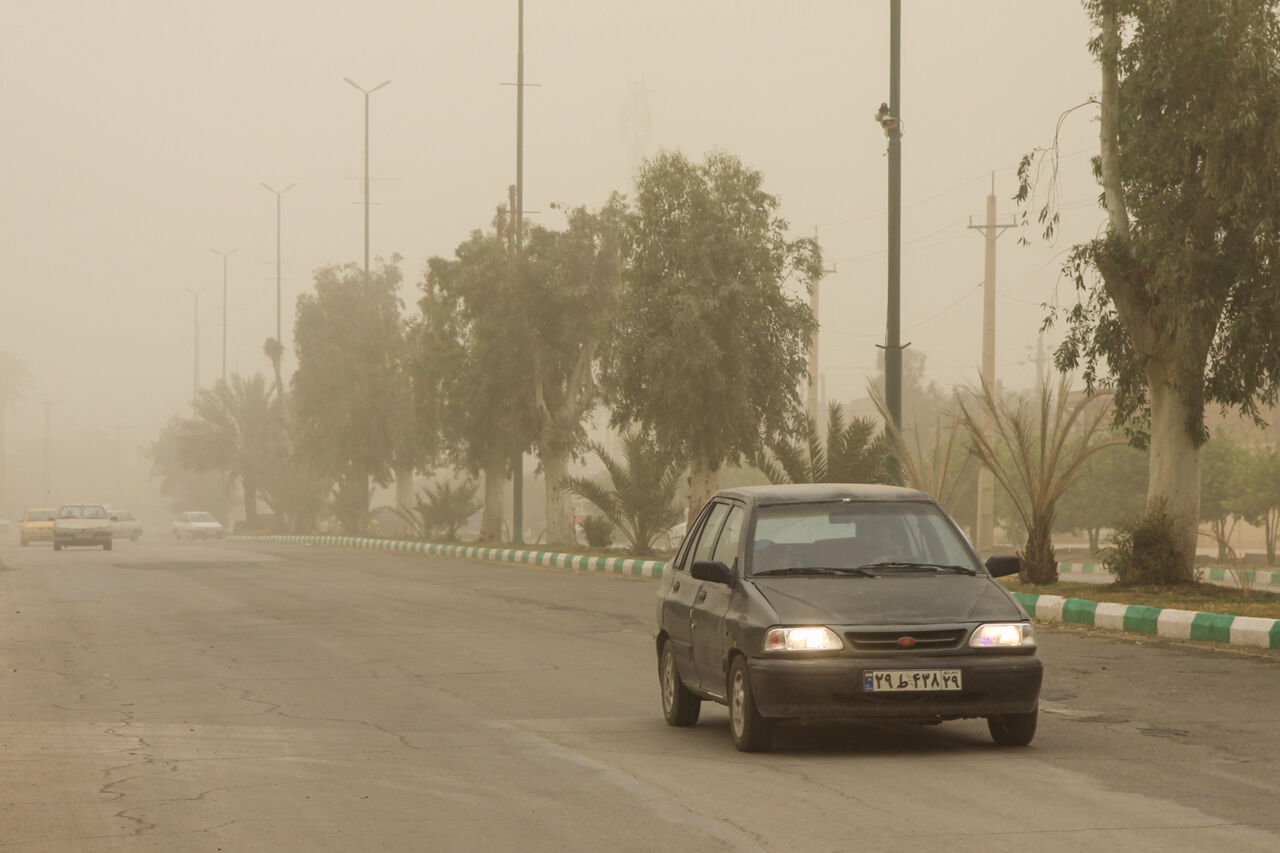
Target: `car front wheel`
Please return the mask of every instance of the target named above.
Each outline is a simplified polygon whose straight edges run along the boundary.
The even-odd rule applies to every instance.
[[[1026,746],[1031,742],[1037,729],[1038,709],[1028,713],[1017,713],[988,717],[988,725],[991,736],[996,744],[1002,746]]]
[[[108,551],[112,550],[114,544],[109,540],[103,544],[103,550]]]
[[[659,659],[659,672],[662,704],[665,719],[669,725],[686,727],[695,725],[699,717],[701,704],[701,699],[686,688],[681,680],[670,641],[664,641]]]
[[[53,545],[53,551],[57,551],[61,550],[62,544],[54,540]]]
[[[737,656],[731,665],[728,682],[729,690],[729,708],[730,726],[734,744],[738,750],[746,752],[767,751],[772,744],[773,721],[760,715],[751,689],[750,678],[745,658]]]

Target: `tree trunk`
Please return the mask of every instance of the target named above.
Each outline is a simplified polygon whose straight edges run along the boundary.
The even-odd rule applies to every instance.
[[[546,500],[546,543],[552,545],[577,545],[572,494],[565,484],[568,477],[568,453],[561,449],[552,447],[541,451],[541,461],[544,473]]]
[[[1051,532],[1048,525],[1034,525],[1029,531],[1024,551],[1019,555],[1022,561],[1021,579],[1025,582],[1033,584],[1052,584],[1057,582],[1059,578],[1057,564],[1051,537]]]
[[[243,497],[246,520],[246,527],[251,531],[259,529],[259,521],[257,509],[257,491],[256,486],[250,479],[244,478],[242,481]]]
[[[1089,528],[1087,532],[1090,554],[1095,555],[1099,552],[1100,528]]]
[[[1280,510],[1273,509],[1267,511],[1264,517],[1264,527],[1267,565],[1271,567],[1276,565],[1276,551],[1277,529],[1280,524]]]
[[[1151,511],[1160,507],[1174,520],[1176,534],[1181,547],[1183,564],[1178,574],[1189,577],[1193,576],[1197,539],[1201,479],[1200,450],[1187,429],[1193,410],[1174,387],[1149,375],[1148,390],[1151,412],[1149,459],[1150,464],[1147,508]]]
[[[483,467],[484,485],[484,503],[479,534],[480,542],[501,542],[503,538],[503,528],[505,520],[504,500],[505,496],[505,485],[508,480],[505,461],[495,460]]]
[[[395,468],[395,499],[397,515],[396,531],[398,535],[404,535],[410,532],[410,527],[405,517],[411,515],[414,507],[414,497],[415,493],[414,480],[414,471],[412,465]]]
[[[718,489],[719,463],[713,467],[695,453],[691,466],[689,483],[690,491],[687,519],[688,530],[705,504]]]

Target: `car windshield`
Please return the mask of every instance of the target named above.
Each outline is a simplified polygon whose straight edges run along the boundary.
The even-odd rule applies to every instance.
[[[188,515],[188,520],[192,522],[214,522],[215,520],[212,515],[206,512],[193,512]]]
[[[72,505],[62,507],[59,511],[58,515],[62,518],[101,519],[107,518],[106,510],[101,506],[91,505]]]
[[[752,574],[839,574],[856,578],[869,573],[846,571],[862,568],[885,573],[913,569],[982,571],[981,564],[948,518],[934,504],[922,502],[840,502],[832,503],[766,506],[758,508],[750,550]]]
[[[42,510],[40,511],[34,511],[27,513],[27,521],[49,521],[55,519],[56,513],[51,510]]]

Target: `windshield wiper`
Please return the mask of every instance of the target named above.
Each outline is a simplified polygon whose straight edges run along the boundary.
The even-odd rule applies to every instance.
[[[976,576],[977,572],[970,568],[952,564],[940,564],[924,562],[906,561],[883,561],[865,565],[859,568],[864,570],[879,569],[918,569],[949,573],[964,574],[970,576]]]
[[[864,577],[875,577],[875,575],[865,567],[859,568],[833,567],[791,567],[785,568],[770,569],[754,572],[753,576],[815,575],[850,575]]]

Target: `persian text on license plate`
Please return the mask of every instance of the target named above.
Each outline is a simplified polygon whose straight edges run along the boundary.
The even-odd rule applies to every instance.
[[[868,692],[953,691],[962,690],[961,669],[933,669],[931,670],[905,670],[877,671],[869,670],[864,672],[864,690]]]

